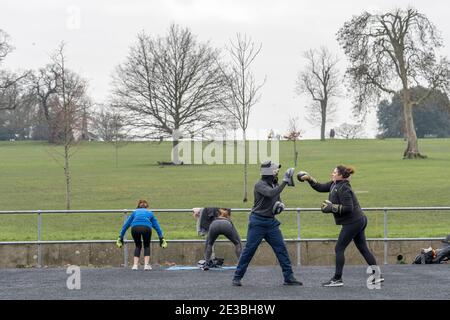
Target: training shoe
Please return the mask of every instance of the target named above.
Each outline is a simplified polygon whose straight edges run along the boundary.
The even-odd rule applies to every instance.
[[[240,279],[233,279],[232,284],[234,286],[242,286],[241,281]]]
[[[148,264],[144,266],[144,270],[152,270],[152,266]]]
[[[132,270],[138,270],[138,265],[133,265]]]
[[[204,264],[201,268],[203,271],[208,271],[209,269],[209,268],[208,264]]]
[[[343,286],[343,282],[342,279],[337,279],[333,278],[328,281],[324,283],[322,283],[322,286],[327,287],[339,287]]]
[[[284,281],[283,285],[296,285],[301,286],[304,284],[296,279],[296,278],[293,277]]]

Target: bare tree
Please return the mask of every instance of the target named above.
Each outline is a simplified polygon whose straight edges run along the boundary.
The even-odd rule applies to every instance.
[[[172,137],[173,141],[172,159],[175,164],[179,163],[177,150],[179,137],[185,135],[191,135],[216,126],[224,121],[220,111],[224,88],[223,78],[217,63],[218,51],[210,47],[209,43],[199,43],[189,29],[183,29],[176,25],[171,25],[168,34],[164,37],[154,39],[143,32],[138,35],[137,43],[131,47],[126,62],[118,66],[113,77],[113,87],[114,105],[124,111],[132,120],[132,125],[136,128],[145,131],[141,136],[154,138],[167,137]]]
[[[290,141],[293,141],[293,145],[294,163],[294,167],[296,167],[298,162],[298,153],[297,149],[296,142],[301,136],[303,131],[299,128],[298,123],[298,117],[289,117],[288,131],[286,135],[284,135],[284,138]]]
[[[14,103],[17,107],[10,109],[6,109],[0,110],[0,131],[1,131],[0,135],[4,135],[0,139],[16,139],[20,140],[31,139],[34,131],[34,127],[37,121],[36,110],[33,100],[32,94],[27,90],[20,88],[18,90],[14,90],[10,87],[5,94],[5,96],[0,99],[6,99],[10,101],[14,101]]]
[[[357,124],[343,123],[336,130],[336,135],[343,138],[348,139],[354,139],[359,137],[363,134],[364,130],[361,124]]]
[[[230,56],[230,63],[228,68],[223,67],[221,70],[223,75],[226,80],[226,98],[223,102],[223,106],[238,123],[243,132],[244,154],[244,193],[243,202],[247,202],[248,188],[248,171],[247,142],[246,132],[248,125],[249,118],[252,107],[257,103],[260,97],[259,91],[265,83],[265,79],[262,83],[257,84],[251,68],[252,63],[259,53],[263,44],[256,45],[251,38],[237,33],[235,41],[230,40],[230,46],[226,48]]]
[[[55,152],[56,155],[60,156],[59,158],[51,154],[57,162],[62,158],[63,160],[64,173],[66,185],[66,208],[68,211],[71,207],[71,172],[70,161],[75,151],[76,133],[81,131],[83,110],[85,110],[90,103],[86,93],[87,89],[87,85],[86,81],[66,67],[65,48],[65,44],[61,43],[55,54],[52,57],[52,62],[58,79],[56,89],[56,94],[51,97],[49,103],[55,114],[55,119],[54,124],[56,127],[54,131],[58,133],[57,138],[57,142],[63,146],[63,153]]]
[[[17,103],[18,99],[12,99],[22,95],[17,92],[24,89],[26,85],[25,82],[29,72],[24,72],[20,75],[0,69],[0,110],[10,110],[15,109],[18,105]],[[8,34],[1,29],[0,30],[0,65],[6,57],[13,49],[13,47],[10,43],[10,38]]]
[[[119,148],[126,144],[126,140],[128,136],[125,124],[126,122],[125,117],[114,109],[112,111],[108,111],[103,109],[92,117],[94,129],[98,136],[106,142],[111,144],[114,148],[115,152],[115,160],[116,168],[118,168],[119,152]]]
[[[10,43],[10,37],[6,32],[1,29],[0,30],[0,64],[13,49],[12,45]]]
[[[51,143],[56,143],[58,134],[55,130],[56,112],[51,109],[54,98],[58,93],[58,87],[60,83],[60,74],[58,70],[58,66],[55,64],[49,64],[43,68],[41,68],[36,72],[31,75],[31,79],[37,100],[48,127],[48,141]]]
[[[313,124],[316,124],[318,119],[320,121],[321,135],[321,140],[325,141],[325,132],[327,120],[327,116],[331,115],[333,110],[330,107],[330,101],[334,98],[339,96],[340,86],[339,72],[337,68],[338,58],[331,53],[327,48],[322,47],[318,50],[311,50],[304,52],[303,56],[307,61],[305,69],[299,73],[296,85],[296,90],[298,94],[309,94],[314,102],[309,109],[310,116],[308,120]]]
[[[439,89],[448,92],[450,80],[449,63],[446,57],[437,59],[437,49],[442,46],[442,41],[435,27],[427,17],[411,7],[405,10],[399,9],[382,14],[372,14],[365,12],[344,24],[337,34],[337,38],[350,61],[350,67],[346,70],[350,80],[350,87],[356,91],[355,98],[355,107],[358,112],[366,113],[368,106],[375,106],[382,94],[394,95],[397,91],[401,91],[401,97],[404,107],[403,112],[406,128],[407,146],[403,154],[403,158],[423,158],[419,151],[417,137],[412,114],[412,108],[422,103],[434,90]],[[414,85],[426,88],[426,92],[420,97],[416,99],[412,98],[411,89]]]

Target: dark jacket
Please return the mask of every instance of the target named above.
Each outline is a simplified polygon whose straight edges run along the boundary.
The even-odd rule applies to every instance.
[[[333,213],[336,224],[339,225],[349,224],[354,222],[360,219],[364,214],[361,208],[357,198],[352,189],[350,184],[348,180],[340,180],[335,183],[332,181],[322,184],[317,182],[315,183],[310,181],[310,184],[313,189],[319,192],[329,192],[328,200],[334,204],[342,205],[341,206],[338,213]]]
[[[198,231],[200,235],[205,235],[208,231],[211,223],[218,217],[219,213],[219,208],[215,207],[206,207],[202,209],[201,210],[199,220],[199,229]]]
[[[280,196],[281,193],[286,186],[286,182],[282,182],[280,186],[273,176],[263,176],[261,180],[256,183],[254,189],[254,204],[252,209],[252,213],[264,217],[273,218],[274,216],[272,209],[276,201],[281,201]]]

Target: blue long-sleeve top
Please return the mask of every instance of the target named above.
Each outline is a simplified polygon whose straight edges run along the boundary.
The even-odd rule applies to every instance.
[[[122,239],[126,232],[129,227],[140,226],[147,226],[156,230],[160,238],[163,237],[163,233],[160,227],[159,223],[157,219],[154,215],[153,212],[145,208],[139,208],[134,210],[128,218],[124,224],[120,233],[120,236]]]

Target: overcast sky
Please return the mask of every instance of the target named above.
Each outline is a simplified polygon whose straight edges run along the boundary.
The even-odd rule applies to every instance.
[[[15,49],[7,58],[2,67],[14,70],[18,69],[39,68],[49,62],[49,56],[62,40],[67,43],[68,66],[89,80],[91,97],[98,102],[106,101],[110,92],[111,74],[115,67],[126,59],[129,47],[135,42],[137,34],[143,30],[154,36],[165,35],[171,22],[190,28],[200,41],[210,41],[213,46],[223,48],[238,32],[248,34],[256,43],[262,43],[262,51],[254,63],[254,72],[257,79],[262,80],[267,77],[260,100],[251,113],[249,128],[257,132],[267,132],[272,129],[279,133],[285,133],[289,117],[297,116],[305,138],[320,138],[320,128],[311,126],[305,119],[305,106],[311,103],[307,96],[298,96],[295,92],[296,75],[303,67],[305,62],[301,55],[304,50],[325,46],[342,58],[339,67],[342,73],[347,63],[336,40],[336,32],[348,20],[364,11],[377,12],[413,6],[426,15],[442,33],[444,47],[441,53],[450,57],[450,5],[444,0],[425,1],[381,0],[377,1],[345,0],[334,1],[316,0],[307,1],[291,0],[90,0],[83,1],[47,0],[34,1],[2,0],[0,6],[0,27],[10,35]],[[326,130],[345,122],[351,122],[350,99],[343,98],[337,101],[338,113]],[[368,137],[374,137],[376,129],[376,121],[373,113],[367,122],[366,131]]]

